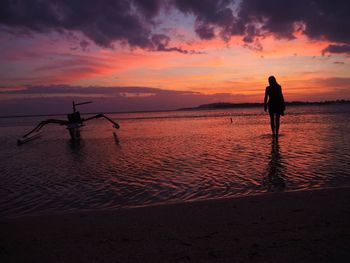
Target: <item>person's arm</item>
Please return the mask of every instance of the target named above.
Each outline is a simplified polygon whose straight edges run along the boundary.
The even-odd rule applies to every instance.
[[[266,113],[267,109],[267,105],[268,93],[268,86],[265,91],[264,104],[264,110]]]
[[[283,109],[284,112],[285,109],[285,104],[284,97],[282,91],[282,87],[280,90],[281,101]]]

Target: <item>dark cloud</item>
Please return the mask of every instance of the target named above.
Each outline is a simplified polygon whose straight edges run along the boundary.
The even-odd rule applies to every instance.
[[[21,89],[16,88],[12,89],[6,87],[3,92],[0,86],[0,94],[7,94],[36,95],[34,94],[41,95],[45,94],[48,95],[59,95],[64,94],[68,95],[72,94],[95,95],[102,94],[110,96],[114,96],[120,94],[128,93],[132,93],[153,94],[168,94],[178,93],[178,91],[166,90],[149,87],[100,87],[92,86],[84,87],[80,86],[60,85],[56,85],[42,86],[39,85],[35,86],[28,86]],[[181,91],[180,94],[192,94],[195,92],[187,91]]]
[[[105,47],[112,47],[114,41],[119,41],[126,42],[132,47],[139,47],[151,50],[157,49],[159,45],[155,43],[152,32],[152,28],[155,23],[153,18],[158,14],[162,1],[158,0],[102,0],[100,1],[88,0],[81,1],[73,0],[42,1],[38,0],[5,0],[0,2],[0,23],[7,31],[11,30],[15,33],[21,33],[31,31],[42,33],[53,31],[69,34],[68,33],[76,31],[82,33],[98,45]],[[174,48],[170,49],[163,44],[163,51],[177,51],[182,52],[183,50]],[[79,43],[82,49],[86,49],[88,45],[87,41],[83,40]]]
[[[104,47],[112,47],[115,41],[125,42],[131,46],[158,51],[172,51],[184,53],[196,53],[177,47],[170,47],[171,36],[155,33],[157,17],[162,8],[175,8],[184,14],[195,17],[194,30],[201,39],[211,39],[219,36],[227,42],[233,35],[242,36],[242,40],[249,45],[266,36],[271,34],[278,38],[293,39],[295,31],[300,31],[311,39],[320,40],[327,40],[344,49],[350,44],[350,17],[347,12],[350,8],[350,1],[346,0],[263,0],[242,0],[235,5],[233,0],[99,0],[57,0],[53,1],[33,0],[1,0],[0,5],[0,25],[3,30],[25,33],[33,31],[43,33],[54,31],[69,34],[73,32],[80,32],[93,42]],[[330,46],[326,52],[337,53],[337,48]]]
[[[89,42],[85,40],[81,40],[79,44],[82,50],[85,51],[86,51],[88,47],[90,44]]]
[[[164,1],[160,0],[134,0],[134,2],[139,9],[147,18],[151,19],[159,13],[161,6]]]
[[[343,43],[350,43],[350,16],[347,14],[350,9],[350,2],[346,0],[338,0],[334,1],[322,0],[286,0],[282,1],[276,0],[267,0],[263,1],[257,0],[243,0],[239,8],[238,17],[239,23],[244,26],[245,33],[251,36],[245,40],[252,41],[253,36],[257,37],[263,34],[273,34],[279,38],[294,39],[293,33],[296,31],[301,31],[311,39],[323,39],[334,42]],[[247,32],[252,25],[256,29],[252,35]]]
[[[195,27],[195,31],[201,39],[211,39],[215,37],[215,28],[211,25],[207,23],[201,22],[196,22]]]
[[[227,40],[231,34],[232,29],[231,28],[234,23],[234,17],[231,5],[233,1],[229,0],[219,0],[215,1],[209,0],[173,0],[172,2],[176,8],[178,8],[182,12],[188,15],[193,15],[195,18],[195,32],[203,39],[210,39],[215,37],[215,28],[219,28],[219,34],[223,39]]]
[[[320,40],[327,40],[331,42],[342,44],[346,44],[350,43],[350,16],[347,14],[350,9],[350,2],[347,0],[338,0],[334,1],[322,0],[286,0],[282,1],[278,0],[241,0],[236,11],[233,6],[233,1],[227,0],[216,1],[206,0],[173,0],[174,6],[184,13],[195,16],[195,31],[200,38],[205,39],[210,39],[216,37],[215,31],[218,31],[220,37],[227,41],[233,35],[242,36],[242,40],[249,46],[267,35],[273,35],[277,38],[294,39],[294,33],[298,31],[303,33],[311,39]]]
[[[29,0],[2,0],[0,7],[0,23],[6,26],[20,29],[25,28],[37,32],[47,32],[53,30],[61,32],[66,31],[80,31],[96,43],[105,47],[110,47],[115,40],[122,40],[126,41],[132,46],[137,46],[145,48],[150,47],[150,26],[153,22],[151,18],[157,11],[157,8],[148,8],[140,1],[134,1],[120,0],[116,1],[110,0],[103,0],[99,1],[89,0],[80,1],[74,0],[61,0],[51,1]],[[157,6],[160,1],[148,1],[150,6]],[[133,6],[139,6],[138,12],[134,10]]]
[[[257,32],[256,27],[252,25],[248,25],[246,28],[245,33],[246,31],[245,37],[244,35],[243,41],[246,43],[254,43]]]
[[[268,0],[264,1],[252,0],[245,0],[240,4],[238,15],[240,24],[243,25],[244,33],[250,37],[246,40],[252,41],[254,37],[259,36],[267,32],[275,34],[276,36],[290,39],[294,39],[293,33],[295,28],[294,23],[300,20],[300,16],[303,11],[300,7],[300,0],[290,1],[291,0],[284,1]]]
[[[238,94],[224,94],[224,93],[208,95],[196,92],[188,91],[184,91],[166,90],[148,87],[77,87],[61,85],[62,86],[32,86],[19,90],[7,88],[3,90],[0,88],[1,99],[0,108],[0,116],[31,114],[44,114],[63,113],[71,111],[71,100],[81,101],[86,100],[91,100],[95,102],[80,108],[84,112],[91,112],[130,111],[169,110],[174,110],[179,108],[192,107],[204,104],[223,101],[233,102],[236,101],[252,101],[251,97]],[[56,112],[58,108],[61,112]]]
[[[330,45],[322,51],[323,55],[327,53],[335,53],[339,54],[343,53],[346,54],[350,54],[350,45],[346,44],[342,44],[344,45]]]
[[[169,47],[171,38],[165,35],[153,34],[152,31],[155,25],[155,18],[159,13],[161,6],[165,5],[165,1],[157,0],[103,0],[99,1],[89,0],[80,1],[76,0],[61,0],[51,1],[29,0],[5,0],[0,2],[0,23],[7,32],[11,31],[14,33],[27,33],[31,31],[42,33],[54,31],[62,33],[68,36],[72,39],[76,38],[72,32],[80,32],[98,45],[105,47],[112,48],[114,40],[128,43],[132,47],[138,47],[150,50],[161,51],[174,51],[187,54],[192,54],[197,52],[176,47]],[[80,40],[80,46],[82,50],[86,50],[90,43],[85,40]]]
[[[158,51],[173,52],[173,51],[185,54],[201,54],[204,52],[200,52],[193,50],[189,50],[183,49],[180,47],[173,47],[169,46],[171,38],[166,35],[162,34],[154,34],[152,37],[153,50]]]

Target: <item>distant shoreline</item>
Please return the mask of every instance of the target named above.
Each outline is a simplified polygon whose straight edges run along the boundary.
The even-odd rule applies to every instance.
[[[205,104],[195,107],[189,108],[185,108],[177,109],[182,111],[189,110],[200,110],[217,109],[238,108],[246,108],[261,107],[265,104],[261,103],[232,103],[222,102],[218,103]],[[297,101],[285,102],[286,106],[302,106],[315,105],[319,105],[323,106],[324,105],[345,104],[350,104],[350,100],[345,100],[341,99],[343,100],[328,101],[310,102]]]
[[[181,108],[173,110],[162,110],[140,111],[128,111],[120,112],[116,111],[102,112],[81,112],[81,115],[90,115],[102,113],[103,114],[120,114],[141,113],[145,113],[168,112],[184,111],[205,110],[225,109],[236,108],[246,108],[263,107],[263,103],[236,103],[221,102],[217,103],[205,104],[195,107]],[[286,102],[286,106],[310,106],[317,105],[321,106],[330,105],[340,105],[344,104],[346,105],[350,104],[350,100],[345,100],[341,99],[341,100],[328,101],[310,102],[296,101]],[[20,115],[16,115],[0,116],[0,119],[13,118],[19,118],[42,117],[65,116],[69,113],[50,113],[48,114],[36,114]]]

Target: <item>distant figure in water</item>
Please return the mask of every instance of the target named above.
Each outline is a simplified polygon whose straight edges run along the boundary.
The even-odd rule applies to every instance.
[[[284,98],[282,92],[281,86],[277,83],[276,79],[273,75],[268,78],[269,84],[268,88],[267,86],[265,91],[264,106],[265,113],[268,109],[270,117],[271,128],[273,135],[274,136],[278,137],[280,124],[280,115],[284,116],[285,107]]]

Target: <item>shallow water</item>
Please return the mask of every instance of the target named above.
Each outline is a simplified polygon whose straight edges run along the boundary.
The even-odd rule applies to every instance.
[[[121,124],[121,129],[117,131],[118,140],[113,135],[113,129],[109,123],[103,120],[93,120],[84,127],[80,143],[72,144],[64,127],[52,125],[45,127],[42,138],[18,147],[15,140],[29,130],[42,118],[26,118],[0,119],[0,160],[0,215],[10,217],[29,215],[60,213],[76,211],[117,208],[238,196],[277,191],[287,191],[334,187],[350,186],[350,105],[335,105],[333,106],[317,106],[289,107],[286,116],[282,118],[281,135],[277,142],[271,139],[268,116],[259,109],[238,109],[201,111],[115,114],[111,116]]]

